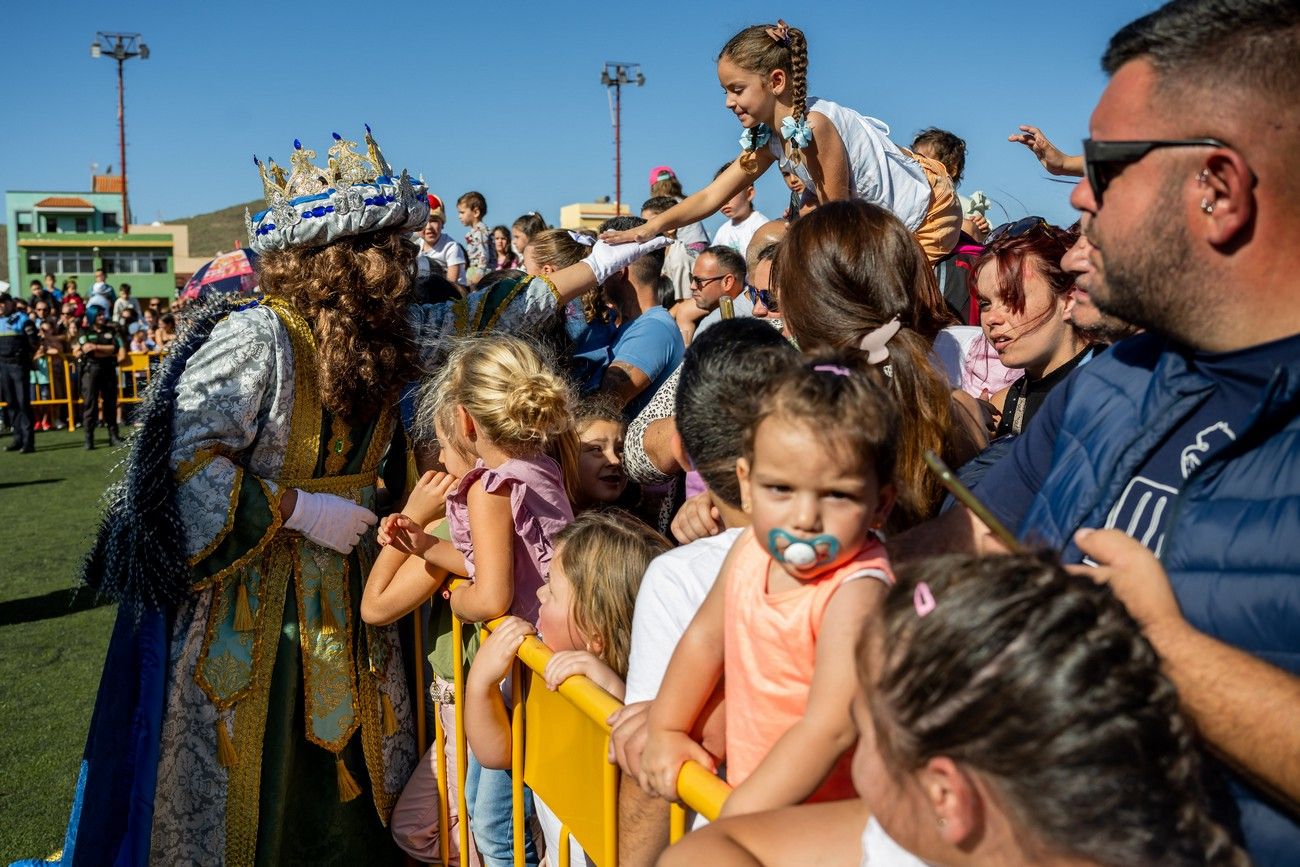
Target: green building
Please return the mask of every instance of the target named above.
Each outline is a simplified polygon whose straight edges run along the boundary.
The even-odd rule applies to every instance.
[[[129,234],[122,231],[121,175],[102,175],[92,178],[92,192],[45,191],[6,191],[5,198],[7,218],[7,255],[12,292],[25,295],[32,280],[43,281],[44,274],[53,272],[60,288],[66,278],[75,277],[79,290],[85,298],[93,282],[95,269],[103,268],[110,284],[130,283],[134,297],[174,297],[176,287],[174,233],[148,226],[131,226]]]

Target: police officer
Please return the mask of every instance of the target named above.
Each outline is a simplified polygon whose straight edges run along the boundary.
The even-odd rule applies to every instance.
[[[78,351],[81,362],[80,376],[84,406],[83,423],[85,434],[85,449],[94,449],[94,433],[98,414],[96,403],[102,399],[104,420],[109,432],[109,446],[116,446],[120,441],[117,425],[118,361],[125,353],[125,345],[118,330],[108,318],[104,305],[91,304],[86,307],[87,326],[78,337]]]
[[[25,312],[17,310],[15,302],[8,292],[0,293],[0,397],[8,406],[13,427],[13,439],[4,451],[28,453],[34,452],[34,417],[31,405],[30,378],[34,355],[39,344],[39,336],[34,322]]]

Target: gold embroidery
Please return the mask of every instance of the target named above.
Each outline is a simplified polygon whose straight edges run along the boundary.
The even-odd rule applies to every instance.
[[[299,615],[299,640],[303,665],[303,680],[306,738],[333,753],[344,748],[359,724],[357,712],[355,667],[352,650],[352,618],[346,587],[348,583],[350,559],[332,552],[309,551],[313,575],[309,576],[304,564],[302,546],[294,546],[294,572],[297,577],[295,590]],[[341,581],[345,612],[342,630],[326,635],[321,627],[321,611],[312,616],[307,603],[314,600],[322,604],[331,598],[331,578]],[[340,731],[333,737],[323,736],[317,729],[317,725],[329,719],[335,713],[342,713],[337,724]],[[351,704],[350,714],[339,709]]]
[[[524,290],[530,281],[520,280],[515,285],[503,301],[497,307],[481,330],[488,331],[492,330],[501,316],[513,302],[520,292]],[[558,302],[560,297],[557,289],[549,279],[544,277],[537,277],[545,282]]]
[[[264,302],[279,317],[289,336],[294,360],[294,405],[291,413],[289,439],[282,471],[282,478],[310,478],[318,460],[321,431],[321,408],[315,368],[316,354],[314,335],[305,319],[287,302],[273,298]]]
[[[236,467],[234,480],[232,484],[227,513],[223,527],[210,542],[188,560],[188,564],[192,567],[212,554],[226,537],[232,529],[244,474],[242,468]]]
[[[179,463],[174,474],[177,485],[183,484],[214,460],[217,455],[216,449],[210,446],[197,450],[191,458]]]
[[[347,496],[355,501],[359,501],[361,491],[376,484],[377,475],[373,472],[352,475],[321,478],[291,479],[283,482],[286,488],[296,488],[314,493],[329,493]]]
[[[351,427],[346,421],[336,414],[332,418],[331,431],[325,461],[325,472],[330,476],[336,476],[346,465],[348,461],[348,453],[351,448]]]
[[[547,276],[540,275],[530,275],[527,279],[527,283],[536,280],[540,280],[544,282],[552,294],[556,302],[557,306],[563,306],[563,300],[561,294],[556,286]]]
[[[280,509],[280,504],[285,488],[281,488],[273,491],[270,484],[263,479],[257,478],[268,501],[271,522],[264,534],[252,548],[229,565],[218,572],[193,584],[191,590],[198,591],[222,582],[230,575],[242,570],[261,554],[280,529],[283,522]]]
[[[290,539],[277,539],[269,552],[258,627],[251,682],[260,686],[235,708],[234,741],[239,745],[240,760],[229,772],[226,809],[226,863],[232,867],[252,866],[256,856],[263,744],[268,705],[269,687],[282,623],[287,584],[293,570]]]
[[[224,694],[230,694],[239,689],[248,668],[227,651],[214,659],[208,661],[206,668],[206,675],[207,679],[214,689]]]

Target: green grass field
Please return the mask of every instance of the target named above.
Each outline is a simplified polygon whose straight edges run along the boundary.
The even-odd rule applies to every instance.
[[[99,498],[126,452],[105,447],[106,432],[99,430],[99,449],[83,451],[81,431],[37,433],[37,454],[0,454],[0,685],[0,861],[1,865],[20,857],[42,857],[60,849],[81,755],[114,614],[110,606],[97,606],[90,594],[75,592],[80,561],[92,541],[99,514]]]

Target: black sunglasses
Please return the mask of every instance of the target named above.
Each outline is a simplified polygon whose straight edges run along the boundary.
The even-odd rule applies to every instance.
[[[769,312],[774,313],[779,312],[779,307],[776,295],[770,290],[758,289],[746,283],[744,291],[746,295],[753,304],[762,304]]]
[[[989,246],[1000,240],[1020,237],[1037,228],[1050,226],[1048,222],[1041,216],[1028,216],[1019,220],[1001,225],[993,229],[984,242],[984,246]]]
[[[1125,167],[1142,159],[1153,150],[1175,147],[1232,147],[1223,141],[1213,138],[1168,140],[1096,141],[1088,138],[1083,141],[1085,173],[1096,202],[1100,206],[1106,188]]]

